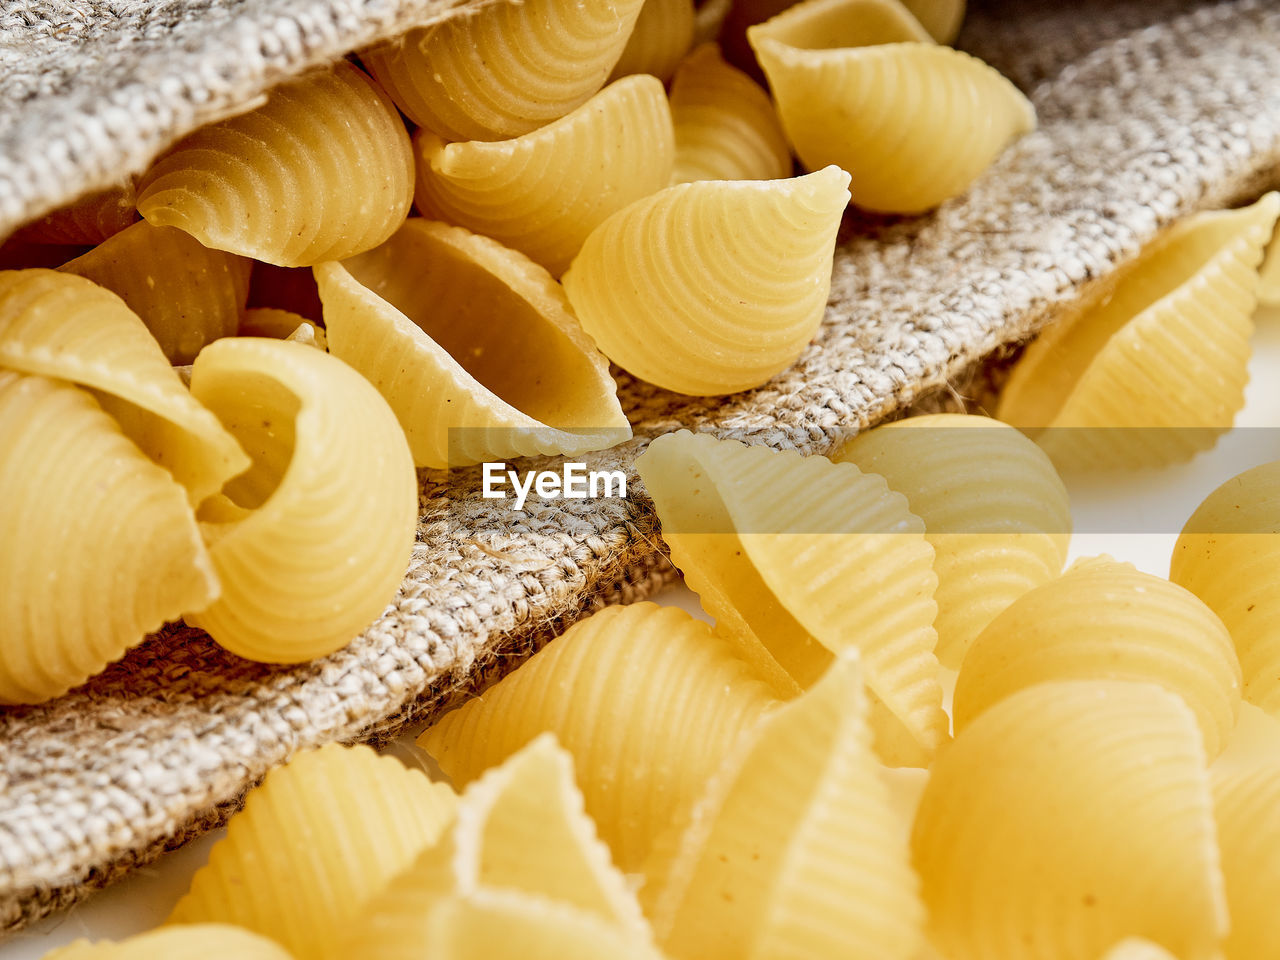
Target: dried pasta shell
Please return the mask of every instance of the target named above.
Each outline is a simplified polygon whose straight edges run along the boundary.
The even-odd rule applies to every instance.
[[[765,180],[789,177],[793,169],[790,152],[769,96],[748,75],[726,63],[715,44],[706,44],[693,51],[678,67],[671,85],[670,101],[675,137],[675,164],[673,184],[699,180]]]
[[[166,622],[210,603],[218,594],[218,584],[183,489],[138,450],[87,393],[67,383],[0,369],[0,497],[5,505],[0,517],[0,703],[33,703],[51,699],[92,676]]]
[[[954,41],[960,30],[964,18],[966,7],[965,0],[902,0],[903,5],[919,22],[936,42],[948,45]]]
[[[243,336],[264,337],[295,340],[309,344],[323,350],[327,350],[327,339],[325,329],[291,311],[265,307],[246,310],[239,327],[239,335]]]
[[[1280,886],[1280,767],[1275,764],[1274,755],[1266,766],[1234,772],[1226,776],[1215,776],[1213,786],[1219,847],[1232,928],[1223,947],[1226,960],[1253,960],[1271,955],[1280,939],[1280,918],[1276,911],[1275,895]]]
[[[424,215],[456,224],[491,237],[522,252],[557,276],[565,270],[593,229],[616,211],[669,185],[675,151],[670,108],[662,84],[652,77],[637,75],[610,85],[567,116],[515,140],[447,143],[424,127],[413,138],[417,164],[416,206]]]
[[[260,338],[225,338],[207,346],[193,365],[191,393],[217,414],[253,457],[253,468],[228,485],[223,503],[204,528],[224,593],[216,603],[188,619],[233,653],[255,660],[289,663],[317,658],[342,647],[378,617],[400,587],[415,541],[418,485],[407,443],[387,403],[358,373],[334,357],[301,344]]]
[[[1159,945],[1143,938],[1125,938],[1104,953],[1099,960],[1179,960],[1174,955]]]
[[[1105,287],[1047,329],[1030,345],[1011,373],[997,411],[998,417],[1033,434],[1061,467],[1154,465],[1184,460],[1213,445],[1243,404],[1258,282],[1257,268],[1280,209],[1280,195],[1270,194],[1252,206],[1240,210],[1199,214],[1182,220],[1151,243]]]
[[[587,809],[623,870],[635,870],[677,806],[696,797],[722,758],[774,703],[767,689],[708,626],[676,608],[640,603],[624,607],[610,607],[577,624],[484,694],[443,717],[419,741],[457,785],[466,784],[543,732],[553,732],[573,758]]]
[[[522,136],[573,111],[600,89],[623,51],[644,0],[612,0],[606,3],[580,3],[563,0],[528,0],[519,4],[490,4],[465,17],[455,17],[433,26],[410,31],[402,40],[363,52],[361,59],[411,121],[449,141],[500,140]]]
[[[944,666],[957,670],[970,644],[997,615],[1021,595],[1059,575],[1066,557],[1072,524],[1067,491],[1048,457],[1029,439],[1001,422],[980,416],[941,414],[906,419],[871,430],[846,443],[832,459],[851,462],[864,471],[884,476],[892,489],[907,496],[911,511],[925,521],[926,538],[935,550],[937,658]]]
[[[16,236],[30,243],[73,245],[96,245],[122,231],[138,220],[135,189],[131,182],[119,186],[91,193],[24,226]]]
[[[1273,237],[1267,247],[1264,258],[1259,270],[1260,277],[1259,281],[1258,298],[1261,305],[1269,307],[1280,306],[1280,246],[1273,232]]]
[[[834,167],[804,177],[771,181],[697,182],[674,186],[619,211],[593,231],[562,281],[582,325],[609,358],[650,383],[689,395],[718,395],[759,386],[792,363],[816,333],[826,308],[836,235],[848,197],[848,174]]]
[[[178,928],[162,928],[146,932],[119,942],[101,941],[94,943],[80,940],[46,954],[44,960],[171,960],[294,960],[287,951],[271,940],[229,924],[202,924]]]
[[[1117,681],[1072,681],[1039,684],[1005,698],[965,729],[935,763],[915,823],[912,845],[937,948],[951,960],[1012,956],[1028,960],[1094,960],[1123,937],[1143,936],[1181,957],[1212,957],[1227,925],[1203,741],[1192,713],[1180,698],[1152,684]]]
[[[364,374],[387,397],[407,436],[417,465],[443,467],[519,456],[581,453],[610,446],[630,437],[630,426],[620,406],[607,363],[578,325],[562,288],[542,267],[491,239],[437,222],[411,219],[383,246],[346,262],[321,265],[315,271],[324,303],[329,350]]]
[[[143,220],[114,235],[93,250],[63,265],[60,270],[86,278],[116,293],[150,330],[167,358],[174,364],[189,364],[204,345],[219,337],[235,335],[246,302],[252,261],[222,251],[209,249],[178,228],[154,226]]]
[[[193,504],[198,504],[250,464],[240,446],[211,413],[192,398],[142,321],[114,294],[81,277],[45,270],[0,272],[0,365],[24,372],[68,380],[91,389],[103,408],[118,420],[126,435],[185,487]]]
[[[883,479],[852,466],[682,431],[655,439],[636,466],[657,508],[672,559],[719,626],[780,695],[793,695],[821,678],[840,650],[855,645],[861,653],[865,680],[873,696],[872,723],[879,751],[891,765],[924,765],[947,734],[932,624],[935,617],[933,551],[924,538],[922,521],[909,512],[905,498],[889,490]]]
[[[270,772],[262,784],[249,793],[242,810],[229,820],[226,835],[213,846],[208,863],[195,874],[190,888],[169,917],[170,924],[232,923],[283,944],[297,960],[326,957],[373,897],[439,837],[455,815],[456,798],[450,788],[366,747],[333,745],[297,754],[289,763]]]
[[[676,838],[668,840],[647,865],[642,897],[663,949],[674,958],[839,957],[862,960],[912,957],[923,943],[924,917],[917,881],[910,866],[907,839],[900,829],[870,741],[868,710],[855,652],[847,650],[813,688],[768,718],[743,753],[728,760]]]
[[[666,81],[670,78],[677,65],[692,46],[695,34],[696,20],[693,0],[645,0],[626,45],[612,72],[612,78],[635,74],[649,74]]]
[[[151,224],[179,227],[207,246],[283,266],[303,266],[351,256],[381,244],[403,222],[412,201],[413,161],[408,135],[390,99],[367,76],[349,63],[343,62],[273,88],[263,106],[242,115],[198,129],[165,154],[143,175],[138,188],[138,209]]]
[[[851,173],[852,203],[871,210],[903,214],[924,212],[964,192],[1010,143],[1036,127],[1034,107],[1014,85],[985,63],[963,52],[934,44],[921,25],[894,0],[808,0],[749,30],[748,36],[771,87],[783,128],[802,163],[811,170],[835,163]]]

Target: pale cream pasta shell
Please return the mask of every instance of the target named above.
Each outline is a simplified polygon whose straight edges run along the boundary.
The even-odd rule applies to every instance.
[[[1261,305],[1269,307],[1275,307],[1280,306],[1280,243],[1276,242],[1275,233],[1267,247],[1263,261],[1259,269],[1259,281],[1258,298]]]
[[[1280,768],[1273,753],[1266,765],[1214,777],[1213,787],[1220,854],[1232,927],[1223,948],[1226,960],[1254,960],[1271,955],[1280,939],[1280,917],[1276,910],[1276,892],[1280,887]]]
[[[666,81],[693,44],[697,24],[693,0],[645,0],[626,45],[612,72],[613,78],[636,74],[649,74]]]
[[[45,954],[42,960],[229,960],[297,960],[278,944],[267,938],[228,924],[202,924],[179,928],[160,928],[118,942],[106,941],[90,942],[81,940]]]
[[[184,229],[205,245],[283,266],[303,266],[351,256],[381,244],[403,222],[412,201],[413,161],[409,137],[391,101],[371,79],[347,62],[274,87],[263,105],[247,113],[200,128],[168,151],[143,175],[138,188],[138,208],[147,222]]]
[[[617,212],[591,233],[564,279],[565,290],[585,330],[614,362],[657,386],[692,395],[724,394],[759,386],[795,361],[816,333],[826,309],[837,233],[848,198],[848,174],[834,167],[804,177],[767,181],[699,182],[676,185]]]
[[[294,312],[275,308],[262,307],[246,310],[238,329],[239,336],[263,337],[298,340],[327,351],[327,336],[324,328]]]
[[[134,184],[130,182],[120,186],[90,193],[21,228],[16,236],[27,242],[36,243],[77,245],[101,243],[138,220]]]

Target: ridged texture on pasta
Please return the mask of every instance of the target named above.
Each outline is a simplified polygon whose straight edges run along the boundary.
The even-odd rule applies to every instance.
[[[456,784],[465,784],[515,752],[540,733],[552,732],[573,757],[587,810],[624,871],[638,868],[652,841],[681,803],[692,801],[721,760],[775,702],[767,689],[711,628],[678,609],[641,603],[623,607],[610,607],[577,624],[481,696],[446,715],[419,740]]]
[[[132,444],[89,394],[65,382],[0,370],[0,503],[0,663],[0,703],[36,703],[55,697],[92,676],[169,620],[206,605],[217,596],[218,584],[183,489]]]
[[[119,942],[101,941],[94,943],[82,940],[52,951],[44,956],[43,960],[231,960],[297,960],[275,942],[235,926],[224,924],[201,924],[179,928],[162,928],[144,933]]]
[[[356,368],[380,390],[398,416],[418,465],[442,467],[522,456],[579,453],[611,446],[630,437],[630,426],[620,406],[607,362],[578,324],[562,288],[542,267],[495,241],[460,228],[415,218],[407,222],[386,244],[353,260],[316,267],[330,351]]]
[[[1067,491],[1048,457],[1030,439],[999,421],[979,416],[942,414],[909,418],[863,433],[844,446],[832,459],[854,463],[864,471],[884,476],[892,489],[906,496],[912,512],[925,522],[926,538],[935,550],[934,569],[938,577],[936,631],[938,635],[937,656],[942,665],[957,670],[970,644],[995,616],[1029,590],[1059,575],[1066,557],[1072,524]]]
[[[904,497],[889,490],[881,477],[861,473],[856,467],[682,431],[657,438],[637,462],[638,471],[656,505],[671,556],[718,626],[784,697],[816,683],[840,650],[853,645],[861,652],[865,680],[873,696],[871,721],[878,751],[890,765],[924,765],[947,735],[932,623],[935,618],[933,552]]]
[[[816,333],[826,307],[836,235],[848,197],[848,174],[834,167],[803,177],[772,181],[700,182],[677,185],[636,203],[609,218],[590,235],[563,281],[581,324],[610,359],[652,384],[690,395],[725,394],[761,385],[794,361]]]
[[[1251,469],[1222,485],[1204,501],[1189,520],[1175,545],[1169,578],[1197,595],[1220,617],[1230,633],[1242,666],[1244,698],[1273,714],[1280,714],[1280,460]]]
[[[1272,955],[1280,938],[1280,914],[1276,909],[1276,892],[1280,887],[1280,768],[1273,759],[1265,766],[1214,777],[1213,787],[1220,853],[1232,928],[1224,946],[1225,960],[1254,960]]]
[[[253,457],[252,469],[231,483],[205,528],[214,564],[223,586],[221,599],[187,621],[206,630],[225,648],[248,659],[292,663],[327,655],[347,643],[378,617],[397,592],[413,550],[419,489],[408,446],[392,411],[373,387],[346,364],[307,345],[261,338],[225,338],[207,346],[193,365],[191,392],[217,414]]]
[[[126,228],[91,251],[61,267],[61,271],[82,276],[116,293],[150,330],[167,358],[174,364],[189,364],[204,345],[220,337],[235,335],[247,298],[252,261],[228,253],[207,248],[189,235],[173,227],[158,227],[143,221]]]
[[[250,464],[246,455],[213,414],[193,399],[143,323],[116,295],[83,278],[47,270],[0,272],[0,366],[70,381],[91,389],[105,410],[118,420],[125,434],[187,489],[191,503],[198,504]]]
[[[949,44],[953,42],[958,34],[964,18],[966,5],[965,0],[902,0],[903,4],[938,43]]]
[[[628,77],[610,85],[569,115],[518,139],[495,142],[475,141],[448,144],[430,131],[419,130],[414,139],[417,168],[416,205],[424,215],[467,227],[523,252],[557,276],[567,268],[591,231],[615,212],[669,185],[676,151],[670,109],[662,84],[651,76]]]
[[[962,193],[1012,141],[1036,128],[1034,107],[1014,85],[985,63],[965,53],[938,45],[895,0],[807,0],[747,33],[770,84],[782,126],[801,161],[811,170],[835,163],[852,174],[852,203],[877,212],[920,213]]]
[[[413,161],[408,135],[390,99],[363,72],[342,61],[331,68],[275,87],[259,109],[194,131],[163,156],[141,177],[137,207],[148,222],[183,229],[208,246],[282,266],[304,266],[354,255],[382,243],[403,222],[412,201]]]
[[[465,17],[455,17],[435,26],[411,31],[400,41],[361,53],[361,59],[404,112],[415,123],[450,141],[499,140],[522,136],[575,110],[601,88],[625,47],[644,0],[612,0],[583,3],[560,0],[527,0],[523,3],[493,3]]]
[[[1003,391],[997,417],[1031,432],[1047,429],[1037,439],[1060,466],[1068,468],[1155,465],[1184,460],[1213,445],[1243,404],[1258,282],[1257,269],[1280,208],[1280,195],[1269,194],[1250,208],[1201,214],[1184,219],[1145,248],[1136,260],[1122,267],[1110,282],[1069,315],[1046,328],[1017,362]]]
[[[253,308],[245,312],[238,331],[240,336],[267,337],[278,339],[289,339],[307,343],[323,350],[327,350],[327,339],[325,329],[291,311],[272,308]]]
[[[923,940],[924,916],[904,834],[893,811],[867,727],[868,708],[855,653],[846,651],[815,686],[764,722],[743,755],[730,758],[675,838],[664,841],[647,866],[642,895],[662,947],[674,959],[773,957],[864,960],[895,960],[914,957]]]
[[[134,186],[130,183],[123,186],[93,193],[24,226],[17,234],[22,240],[33,243],[64,244],[99,244],[126,228],[138,219]]]
[[[190,890],[175,907],[168,922],[179,924],[215,922],[233,923],[279,942],[298,960],[327,957],[361,914],[371,899],[439,836],[455,815],[456,799],[451,789],[365,747],[333,745],[297,754],[289,763],[272,771],[228,823],[226,835],[213,846],[208,863],[195,874]]]
[[[675,156],[674,183],[702,180],[764,180],[790,177],[792,170],[791,155],[772,104],[766,92],[746,74],[725,62],[715,44],[706,44],[693,51],[679,66],[672,82],[670,101],[675,134]]]
[[[612,72],[614,78],[635,74],[649,74],[666,81],[694,43],[696,20],[693,0],[645,0],[626,45]]]
[[[1213,958],[1227,922],[1205,755],[1194,716],[1181,699],[1155,685],[1117,681],[1043,683],[1012,695],[982,715],[936,761],[916,819],[911,845],[939,953],[952,960],[1016,956],[1020,960],[1095,960],[1124,936],[1143,936],[1187,960]]]

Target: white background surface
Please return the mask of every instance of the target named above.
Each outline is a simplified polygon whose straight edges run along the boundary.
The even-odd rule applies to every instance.
[[[1280,426],[1280,311],[1261,311],[1259,317],[1246,408],[1237,420],[1237,428],[1212,451],[1181,467],[1109,477],[1105,482],[1072,483],[1071,492],[1076,534],[1072,540],[1071,559],[1103,553],[1132,562],[1142,570],[1162,576],[1167,576],[1170,554],[1182,523],[1213,488],[1246,468],[1280,458],[1280,431],[1242,429]],[[117,939],[159,925],[188,886],[192,874],[206,861],[209,848],[222,832],[217,831],[161,859],[65,913],[50,918],[0,944],[0,960],[35,960],[51,949],[81,937]],[[660,595],[658,602],[677,604],[697,612],[697,598],[681,586]],[[409,763],[420,762],[410,736],[391,748]]]

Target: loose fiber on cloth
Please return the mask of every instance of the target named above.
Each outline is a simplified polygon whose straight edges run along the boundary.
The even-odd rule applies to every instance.
[[[752,442],[815,453],[956,379],[982,357],[1031,335],[1087,284],[1100,282],[1162,227],[1193,210],[1245,200],[1271,185],[1280,155],[1280,0],[1191,3],[1168,0],[977,3],[961,42],[1029,89],[1042,127],[1009,151],[969,194],[929,217],[899,222],[849,217],[842,234],[826,323],[799,363],[763,388],[713,402],[678,397],[620,377],[638,439],[587,459],[596,467],[630,465],[649,437],[678,425],[732,432]],[[333,740],[375,739],[432,716],[452,700],[501,674],[595,605],[644,597],[670,578],[650,504],[635,481],[627,501],[564,501],[520,514],[478,496],[477,471],[424,472],[419,542],[402,591],[380,620],[346,649],[313,664],[275,669],[227,656],[198,631],[171,627],[82,688],[44,706],[0,710],[0,926],[13,929],[62,906],[218,821],[257,779],[296,750]],[[0,0],[0,232],[129,171],[199,122],[225,114],[285,76],[465,4],[426,0]]]

